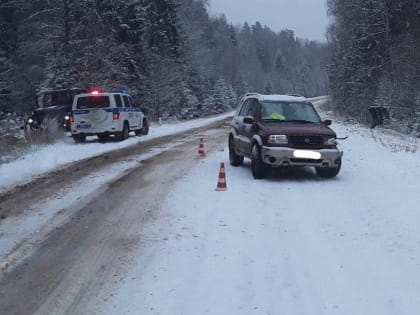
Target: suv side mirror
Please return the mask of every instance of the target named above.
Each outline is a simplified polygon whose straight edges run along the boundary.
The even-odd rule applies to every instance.
[[[332,120],[324,120],[323,123],[324,125],[328,126],[332,125]]]
[[[246,124],[254,124],[254,122],[255,122],[253,117],[249,116],[245,117],[244,116],[243,123]]]

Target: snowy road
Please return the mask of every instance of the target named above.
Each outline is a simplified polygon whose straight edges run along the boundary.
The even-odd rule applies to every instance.
[[[372,131],[358,126],[334,125],[339,134],[351,136],[342,145],[345,152],[343,171],[335,180],[320,180],[311,169],[273,174],[268,180],[254,181],[248,165],[238,168],[227,167],[228,192],[214,192],[220,161],[227,163],[227,152],[218,152],[208,157],[177,184],[166,201],[162,217],[148,226],[148,238],[154,241],[145,241],[138,261],[131,267],[119,288],[109,285],[100,298],[107,294],[106,302],[90,311],[111,314],[367,314],[418,314],[420,310],[420,272],[419,193],[420,163],[417,140],[407,139],[379,130]]]
[[[342,142],[344,156],[342,172],[333,180],[318,179],[311,168],[282,172],[274,172],[265,180],[252,180],[249,162],[238,168],[229,166],[226,145],[226,129],[216,129],[206,135],[207,156],[201,160],[196,157],[196,141],[191,141],[163,152],[142,167],[119,179],[91,201],[65,226],[53,233],[25,263],[0,282],[0,313],[17,314],[107,314],[273,314],[343,314],[355,315],[418,314],[420,310],[420,254],[419,211],[420,145],[418,140],[380,129],[372,131],[363,127],[341,123],[332,125],[339,135],[349,135],[349,139]],[[226,162],[228,191],[215,191],[220,162]]]

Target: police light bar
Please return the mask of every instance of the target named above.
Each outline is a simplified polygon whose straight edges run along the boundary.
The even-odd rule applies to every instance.
[[[101,89],[96,87],[92,87],[91,89],[90,87],[89,93],[92,95],[99,95],[101,93]]]

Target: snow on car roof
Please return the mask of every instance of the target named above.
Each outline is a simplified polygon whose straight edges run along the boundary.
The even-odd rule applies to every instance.
[[[281,95],[280,94],[278,95],[259,95],[259,100],[262,101],[284,101],[288,102],[295,101],[303,101],[307,100],[305,97],[301,96],[282,95]]]

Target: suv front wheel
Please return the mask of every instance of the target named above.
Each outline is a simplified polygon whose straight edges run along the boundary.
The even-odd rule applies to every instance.
[[[262,179],[266,177],[267,170],[267,166],[265,164],[262,159],[261,152],[261,148],[257,144],[253,144],[251,152],[251,168],[254,179]]]
[[[339,172],[341,168],[341,159],[338,161],[338,165],[335,167],[328,167],[324,168],[318,167],[316,169],[317,174],[319,177],[328,178],[332,178],[338,175]]]
[[[235,153],[235,150],[233,136],[230,136],[229,139],[229,156],[230,164],[233,166],[238,166],[242,165],[244,158],[244,157],[239,155]]]

